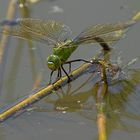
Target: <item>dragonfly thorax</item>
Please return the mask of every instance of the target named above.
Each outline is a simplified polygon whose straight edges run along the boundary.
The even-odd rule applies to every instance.
[[[56,55],[51,55],[47,57],[47,62],[48,68],[52,70],[53,71],[58,70],[59,69],[61,65],[61,61],[59,57]]]

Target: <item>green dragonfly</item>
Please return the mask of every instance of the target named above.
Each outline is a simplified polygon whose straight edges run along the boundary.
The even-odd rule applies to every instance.
[[[71,55],[80,45],[87,44],[97,43],[101,45],[104,51],[105,50],[109,52],[110,48],[109,46],[120,39],[124,34],[126,30],[129,27],[136,23],[136,21],[134,20],[130,20],[126,22],[121,22],[114,24],[101,24],[93,25],[88,27],[76,37],[74,39],[70,39],[71,31],[69,27],[60,22],[58,22],[50,20],[44,20],[28,18],[25,18],[21,19],[17,19],[17,20],[13,22],[7,21],[1,23],[0,25],[4,27],[1,33],[8,35],[16,36],[16,37],[29,40],[39,41],[45,43],[46,45],[53,46],[53,51],[51,55],[47,57],[47,62],[48,68],[52,71],[50,75],[50,80],[54,71],[58,70],[58,77],[62,77],[61,71],[63,70],[65,74],[69,77],[69,76],[63,67],[63,64],[70,64],[73,62],[77,61],[81,61],[88,62],[88,61],[81,59],[71,61],[67,61],[68,59]]]

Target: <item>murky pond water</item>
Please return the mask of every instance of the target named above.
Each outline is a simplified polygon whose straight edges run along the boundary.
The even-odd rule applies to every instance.
[[[97,77],[93,78],[92,72],[81,77],[70,85],[63,88],[35,104],[24,112],[19,112],[13,117],[0,124],[0,139],[3,140],[26,139],[45,140],[43,139],[53,140],[60,139],[89,140],[98,138],[98,132],[96,120],[96,101],[93,94],[96,90],[96,84]],[[46,62],[46,57],[52,53],[52,48],[39,42],[30,42],[13,37],[9,37],[8,42],[5,47],[5,52],[3,56],[3,60],[0,67],[0,111],[2,111],[31,94],[34,88],[39,85],[37,88],[44,86],[49,81],[50,71],[47,67]],[[140,4],[139,0],[118,0],[116,1],[108,0],[41,0],[37,3],[29,3],[28,7],[25,12],[20,8],[16,6],[14,17],[14,19],[24,17],[30,17],[40,19],[53,20],[60,21],[69,26],[72,31],[71,39],[75,37],[84,29],[90,25],[93,25],[107,23],[115,23],[121,21],[125,21],[131,18],[134,14],[136,12],[140,10]],[[107,129],[109,140],[137,140],[140,136],[140,113],[139,109],[140,105],[139,99],[140,99],[139,91],[140,81],[140,70],[135,68],[140,68],[140,62],[139,61],[129,67],[134,69],[132,70],[125,69],[123,74],[128,78],[128,81],[121,79],[118,83],[114,81],[109,87],[109,92],[110,96],[106,99],[107,103],[106,117]],[[114,45],[115,50],[111,55],[111,60],[115,62],[122,62],[121,66],[125,65],[131,60],[139,57],[139,39],[140,31],[139,26],[140,22],[137,22],[126,34],[126,36]],[[101,48],[97,45],[83,45],[74,52],[70,58],[71,60],[80,58],[88,60],[93,56],[97,54]],[[0,21],[5,20],[9,2],[12,0],[1,0],[0,5]],[[73,69],[77,68],[81,63],[74,63],[71,68]]]

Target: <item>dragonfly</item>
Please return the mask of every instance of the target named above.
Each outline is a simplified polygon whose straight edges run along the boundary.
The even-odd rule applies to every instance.
[[[71,68],[71,63],[74,62],[79,61],[90,62],[83,59],[80,59],[68,61],[68,60],[71,55],[79,46],[88,44],[92,44],[96,43],[100,45],[103,49],[104,51],[108,51],[112,48],[109,47],[115,42],[121,39],[125,32],[128,28],[136,23],[136,21],[134,20],[130,20],[125,22],[121,22],[113,24],[101,24],[93,25],[89,26],[79,34],[79,35],[72,39],[71,36],[72,33],[70,28],[66,25],[61,22],[59,22],[52,20],[44,20],[28,18],[23,18],[12,21],[10,21],[6,20],[0,23],[0,26],[4,27],[2,31],[0,31],[2,34],[9,35],[28,40],[34,41],[38,41],[44,43],[49,46],[52,46],[52,54],[47,57],[47,65],[48,67],[51,71],[50,78],[50,82],[54,71],[58,71],[57,77],[61,77],[62,75],[62,71],[68,76],[68,80],[70,80],[69,74],[66,71],[63,66],[65,64],[69,64]],[[121,31],[120,35],[118,32]]]

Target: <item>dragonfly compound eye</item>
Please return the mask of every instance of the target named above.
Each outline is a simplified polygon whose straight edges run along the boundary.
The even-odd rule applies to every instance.
[[[51,55],[47,58],[47,62],[48,68],[54,71],[59,69],[61,65],[61,61],[59,57],[56,55]]]

